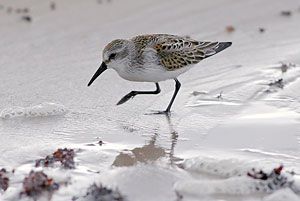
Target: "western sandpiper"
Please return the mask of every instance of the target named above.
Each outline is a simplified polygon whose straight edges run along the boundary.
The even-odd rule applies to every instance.
[[[169,114],[172,105],[181,85],[177,78],[178,76],[187,71],[193,66],[202,60],[211,56],[223,50],[231,45],[231,42],[201,42],[186,37],[164,34],[154,34],[150,35],[140,35],[128,40],[122,39],[117,39],[112,41],[103,49],[103,62],[88,84],[89,87],[97,77],[106,70],[110,68],[114,69],[123,78],[130,81],[141,82],[154,82],[156,86],[156,91],[132,91],[123,97],[117,104],[118,105],[122,104],[139,94],[159,94],[160,92],[159,82],[171,79],[175,79],[175,90],[171,100],[165,111],[159,113]]]

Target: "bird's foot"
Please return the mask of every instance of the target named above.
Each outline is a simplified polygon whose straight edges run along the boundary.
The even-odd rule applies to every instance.
[[[135,91],[131,91],[131,92],[124,96],[117,104],[118,105],[120,105],[126,102],[130,99],[134,98],[137,94]]]
[[[151,113],[147,113],[144,115],[165,115],[169,117],[171,114],[170,110],[160,111],[151,110],[153,111]]]

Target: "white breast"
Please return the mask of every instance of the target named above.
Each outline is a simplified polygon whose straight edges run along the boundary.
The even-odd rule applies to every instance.
[[[123,60],[121,64],[120,62],[118,68],[114,68],[122,78],[123,78],[130,81],[141,82],[158,82],[176,78],[181,74],[189,70],[193,65],[187,66],[183,68],[171,71],[167,70],[163,66],[159,65],[158,58],[156,52],[153,48],[147,48],[144,50],[143,57],[143,66],[131,66],[129,61],[127,61]]]
[[[117,71],[120,76],[125,79],[130,81],[141,82],[158,82],[176,78],[181,74],[189,70],[192,66],[190,66],[180,69],[172,71],[168,71],[164,68],[161,66],[154,64],[148,64],[150,63],[146,64],[141,67],[132,67],[128,66],[122,69]]]

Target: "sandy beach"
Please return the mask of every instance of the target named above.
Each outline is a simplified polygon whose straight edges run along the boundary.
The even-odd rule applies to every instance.
[[[300,57],[300,2],[296,0],[254,0],[250,1],[228,0],[207,1],[203,0],[177,0],[171,1],[151,0],[84,0],[39,1],[35,0],[1,0],[0,6],[0,169],[5,168],[0,175],[0,200],[7,201],[23,200],[82,201],[86,200],[167,201],[300,201]],[[172,80],[160,83],[162,91],[159,95],[137,97],[120,106],[115,105],[124,95],[133,90],[154,90],[153,83],[134,83],[121,79],[115,71],[109,69],[88,88],[87,83],[102,61],[102,50],[107,43],[117,38],[126,38],[149,33],[166,33],[190,37],[202,41],[232,41],[232,46],[225,51],[203,61],[178,78],[182,84],[170,118],[163,115],[147,115],[150,111],[164,109],[173,94],[174,84]],[[34,173],[41,171],[46,175],[34,175],[47,183],[41,190],[41,194],[32,196],[26,187],[30,182],[30,173],[33,169]],[[105,187],[105,191],[91,190],[93,184],[100,188]],[[3,185],[8,181],[8,186]]]

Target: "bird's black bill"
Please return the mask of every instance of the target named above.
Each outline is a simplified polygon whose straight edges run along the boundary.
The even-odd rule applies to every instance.
[[[88,84],[89,87],[92,83],[93,83],[96,78],[106,70],[107,70],[107,66],[103,61],[101,65],[93,76],[92,78]]]

